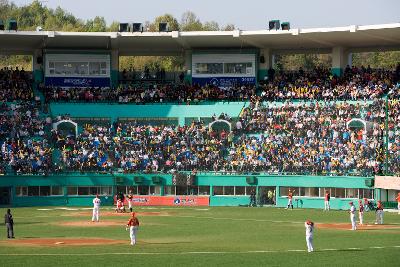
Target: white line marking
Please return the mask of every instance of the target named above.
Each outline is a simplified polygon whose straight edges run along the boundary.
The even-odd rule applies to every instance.
[[[121,252],[99,253],[44,253],[36,254],[38,253],[32,254],[26,253],[20,254],[12,253],[8,254],[4,253],[0,254],[0,256],[91,256],[114,255],[179,255],[202,254],[239,254],[270,253],[301,252],[306,252],[306,250],[287,250],[277,251],[261,250],[259,251],[197,251],[175,252]],[[366,248],[352,248],[336,249],[330,248],[316,250],[319,251],[328,251],[351,250],[372,249],[376,247],[368,247]],[[388,246],[383,248],[400,248],[400,246]]]
[[[376,247],[371,247],[369,248],[378,249],[383,249],[385,247],[381,247],[375,246]]]

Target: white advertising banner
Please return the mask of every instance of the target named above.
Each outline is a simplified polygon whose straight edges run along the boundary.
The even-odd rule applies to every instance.
[[[385,189],[400,190],[400,177],[392,176],[375,176],[375,188]]]

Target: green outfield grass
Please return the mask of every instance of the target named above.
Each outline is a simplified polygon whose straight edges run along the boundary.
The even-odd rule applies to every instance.
[[[4,225],[0,232],[0,266],[78,266],[82,267],[97,266],[315,266],[398,266],[400,259],[400,214],[385,212],[384,222],[398,228],[388,229],[356,231],[318,228],[319,223],[349,223],[349,215],[344,211],[336,211],[324,212],[320,210],[288,210],[272,208],[222,207],[198,208],[174,208],[150,207],[136,208],[142,225],[138,233],[138,244],[133,247],[129,245],[129,235],[124,226],[129,216],[101,216],[101,220],[120,222],[118,226],[92,227],[62,226],[61,223],[71,221],[89,221],[91,217],[82,215],[83,210],[72,211],[49,208],[49,212],[36,208],[18,208],[12,209],[15,220],[15,229],[16,239],[45,238],[74,238],[85,237],[124,240],[124,244],[113,245],[105,244],[94,246],[68,246],[61,244],[53,247],[43,246],[17,246],[6,238]],[[305,233],[304,222],[307,218],[316,222],[316,230],[314,238],[315,253],[306,253]],[[365,223],[374,223],[374,213],[370,212],[365,215]],[[103,208],[100,212],[112,211],[108,208]],[[160,214],[144,214],[148,212],[160,212]],[[5,209],[1,209],[3,217]]]

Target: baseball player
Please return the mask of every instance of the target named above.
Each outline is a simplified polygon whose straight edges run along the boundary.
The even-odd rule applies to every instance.
[[[288,197],[288,203],[286,209],[287,209],[291,206],[292,211],[293,209],[293,194],[295,191],[296,190],[291,191],[289,188]]]
[[[306,240],[308,252],[313,252],[313,239],[314,227],[314,223],[312,221],[308,220],[305,222],[306,234]]]
[[[328,210],[330,210],[330,194],[327,190],[325,194],[324,210],[330,211]]]
[[[135,217],[135,212],[132,212],[131,215],[131,217],[128,222],[126,226],[126,230],[128,230],[129,228],[130,234],[131,244],[133,247],[136,243],[136,234],[139,227],[139,221],[137,217]]]
[[[352,229],[350,230],[354,230],[358,229],[356,227],[355,212],[356,213],[355,205],[354,207],[353,202],[349,202],[350,206],[350,211],[349,209],[351,223],[352,225]]]
[[[396,199],[398,203],[398,214],[400,214],[400,192],[398,192],[398,197],[397,195]]]
[[[359,225],[363,225],[363,220],[364,206],[361,199],[360,201],[359,199]]]
[[[131,190],[130,189],[128,196],[128,206],[131,213],[133,210],[133,195]]]
[[[120,199],[118,199],[117,202],[116,211],[117,213],[122,212],[120,213],[126,212],[123,201]]]
[[[383,206],[381,202],[382,201],[378,201],[376,211],[376,220],[375,224],[383,224]]]
[[[96,221],[99,222],[99,210],[101,202],[101,201],[98,196],[97,194],[96,196],[93,200],[93,209],[92,222]]]

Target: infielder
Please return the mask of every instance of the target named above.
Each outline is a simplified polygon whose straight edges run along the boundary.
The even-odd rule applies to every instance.
[[[293,211],[293,204],[292,197],[293,199],[293,194],[295,191],[296,190],[291,191],[289,188],[288,197],[288,201],[287,208],[286,208],[287,210],[290,206]]]
[[[330,210],[330,194],[327,190],[325,194],[324,210],[330,211],[328,210]]]
[[[97,194],[96,196],[93,200],[93,209],[92,222],[96,221],[99,222],[99,210],[101,202],[101,201],[98,196]]]
[[[378,201],[376,211],[376,220],[375,224],[383,224],[383,206],[381,202],[382,201]]]
[[[363,225],[363,220],[364,206],[361,199],[360,201],[359,199],[359,224],[362,225]]]
[[[128,230],[129,228],[130,234],[131,244],[133,247],[136,243],[136,234],[139,227],[139,220],[135,216],[135,212],[132,212],[131,215],[131,217],[128,222],[126,226],[126,230]]]
[[[398,197],[397,195],[396,199],[398,203],[398,214],[400,214],[400,192],[398,192]]]
[[[314,251],[313,246],[313,239],[314,227],[314,223],[312,221],[308,220],[305,222],[306,234],[306,240],[308,252],[312,252]]]
[[[353,202],[349,202],[350,206],[350,211],[349,209],[351,223],[352,225],[352,229],[350,230],[354,230],[358,229],[356,227],[355,212],[356,213],[355,205],[354,207]]]
[[[130,189],[128,196],[128,206],[131,213],[133,210],[133,195],[131,190]]]

